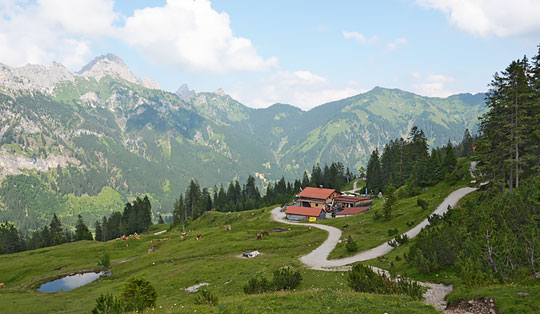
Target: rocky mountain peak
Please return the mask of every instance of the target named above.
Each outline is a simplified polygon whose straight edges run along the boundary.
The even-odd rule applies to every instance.
[[[128,66],[124,63],[122,59],[112,53],[108,53],[108,54],[97,57],[90,62],[86,65],[78,72],[81,76],[88,77],[92,77],[98,80],[104,77],[109,75],[114,77],[118,77],[130,82],[137,84],[141,84],[141,82],[131,71]]]
[[[215,94],[219,96],[223,96],[221,97],[227,96],[227,95],[223,89],[221,88],[219,88],[219,89],[215,91]]]
[[[84,77],[91,77],[99,80],[106,76],[110,76],[120,78],[132,83],[133,83],[152,89],[161,89],[158,83],[152,78],[146,78],[142,80],[136,76],[124,62],[121,58],[116,55],[111,53],[108,53],[95,58],[93,60],[83,67],[77,73]]]
[[[187,84],[183,83],[176,91],[175,94],[180,98],[183,100],[195,95],[195,91],[194,90],[190,90]]]
[[[54,85],[63,81],[74,81],[74,75],[65,68],[61,63],[54,62],[49,68],[41,65],[29,64],[22,67],[12,68],[6,65],[0,64],[0,86],[2,86],[14,89],[28,89],[46,91],[48,92],[54,90]]]

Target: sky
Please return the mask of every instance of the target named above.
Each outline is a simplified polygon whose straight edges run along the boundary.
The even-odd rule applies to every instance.
[[[235,99],[250,107],[266,107],[275,103],[287,103],[307,110],[321,104],[366,92],[376,86],[402,89],[425,96],[446,97],[452,94],[485,92],[495,72],[503,70],[512,60],[537,55],[540,42],[540,0],[439,0],[335,1],[300,0],[295,1],[197,0],[0,0],[0,62],[12,66],[22,66],[29,63],[49,66],[54,61],[60,62],[72,71],[77,71],[97,56],[109,53],[117,54],[140,78],[153,77],[166,90],[174,92],[184,82],[197,91],[214,91],[221,87]]]

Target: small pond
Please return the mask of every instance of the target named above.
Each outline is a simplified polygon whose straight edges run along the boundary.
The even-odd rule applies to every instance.
[[[98,272],[100,273],[92,272],[84,273],[66,276],[62,278],[42,284],[38,289],[38,291],[43,292],[47,292],[68,291],[87,284],[97,279],[101,276],[105,275],[110,277],[110,272]]]

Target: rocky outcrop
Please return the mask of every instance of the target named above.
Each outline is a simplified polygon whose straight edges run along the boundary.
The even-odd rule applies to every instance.
[[[0,85],[13,89],[38,90],[44,92],[52,92],[52,91],[57,83],[65,81],[69,81],[73,82],[76,75],[70,72],[60,63],[53,62],[52,66],[48,68],[41,65],[30,65],[32,64],[17,68],[12,68],[4,64],[0,64]]]
[[[122,79],[132,83],[137,84],[150,89],[160,89],[159,85],[153,78],[147,78],[142,80],[134,75],[126,64],[116,55],[110,53],[105,55],[97,57],[84,67],[78,73],[72,73],[60,63],[55,62],[48,68],[41,65],[34,65],[30,64],[19,68],[12,68],[4,64],[0,64],[0,86],[16,90],[35,90],[52,94],[54,89],[55,85],[61,82],[73,82],[77,78],[93,78],[99,81],[104,77],[109,76]]]
[[[68,156],[50,155],[45,159],[39,157],[33,158],[21,155],[15,155],[3,149],[0,152],[0,177],[3,177],[7,175],[14,175],[21,174],[23,170],[30,170],[47,171],[58,166],[65,167],[71,164],[79,165],[79,161],[76,159]]]
[[[183,100],[195,95],[195,91],[194,90],[190,90],[187,84],[182,84],[177,90],[175,93],[177,96]]]

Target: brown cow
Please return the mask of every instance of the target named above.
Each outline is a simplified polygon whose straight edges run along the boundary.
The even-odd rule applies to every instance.
[[[122,240],[127,240],[127,237],[124,235],[122,235],[121,239],[122,237]]]
[[[183,232],[182,231],[181,236],[185,237],[186,235],[187,237],[187,233]]]
[[[226,231],[230,231],[231,229],[231,225],[225,225],[225,229]]]
[[[202,235],[201,234],[197,234],[197,240],[199,240],[200,239]]]
[[[266,231],[261,231],[261,235],[264,236],[269,236],[269,233]]]
[[[0,283],[0,288],[4,288],[5,286],[5,284],[4,283]]]
[[[126,243],[123,244],[124,247],[128,247],[128,244]]]

